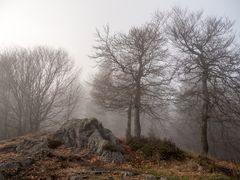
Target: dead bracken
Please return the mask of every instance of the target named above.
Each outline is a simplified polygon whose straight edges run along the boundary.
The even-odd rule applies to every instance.
[[[180,159],[176,156],[158,161],[147,156],[149,152],[144,152],[144,145],[150,145],[156,148],[161,144],[167,143],[172,148],[178,148],[169,142],[151,138],[133,139],[128,142],[129,146],[122,141],[118,140],[109,130],[105,129],[97,119],[75,119],[65,123],[56,133],[47,133],[24,136],[18,139],[1,141],[0,152],[0,179],[66,179],[75,179],[79,178],[86,179],[93,179],[97,178],[102,179],[163,179],[161,180],[184,178],[197,179],[203,176],[207,178],[221,178],[230,179],[227,177],[233,173],[234,167],[230,168],[230,163],[223,165],[222,162],[213,160],[205,157],[195,157],[184,152],[180,152],[186,154],[184,159]],[[120,153],[122,157],[127,157],[116,162],[116,156],[106,156],[109,158],[113,157],[113,159],[105,159],[105,153]],[[151,157],[155,157],[152,153]],[[139,150],[144,153],[139,153]],[[162,154],[162,151],[157,152]]]

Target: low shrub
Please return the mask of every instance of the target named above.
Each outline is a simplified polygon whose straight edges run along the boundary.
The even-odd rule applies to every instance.
[[[47,139],[47,146],[51,149],[55,149],[62,145],[63,143],[60,141],[52,139]]]
[[[186,157],[185,153],[180,149],[172,142],[169,140],[164,139],[164,140],[159,139],[155,138],[146,138],[142,137],[140,138],[132,138],[128,143],[128,144],[133,151],[139,152],[147,159],[152,160],[158,162],[162,160],[166,161],[171,160],[176,160],[181,161],[185,159]]]
[[[124,149],[120,146],[112,144],[109,144],[109,143],[103,146],[103,148],[104,150],[114,152],[119,152],[124,153]]]
[[[214,172],[216,168],[216,164],[215,161],[205,156],[203,156],[199,155],[197,159],[197,163],[202,167],[203,167],[203,169],[210,172]]]

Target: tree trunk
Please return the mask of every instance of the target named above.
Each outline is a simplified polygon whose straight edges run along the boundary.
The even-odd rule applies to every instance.
[[[127,125],[126,134],[126,141],[128,142],[131,138],[131,122],[132,108],[132,99],[130,99],[128,110],[128,113],[127,111],[128,115]]]
[[[23,119],[19,118],[18,121],[17,134],[18,136],[23,135],[23,129],[22,124],[22,120]]]
[[[207,135],[208,127],[208,122],[209,104],[209,95],[207,83],[207,74],[205,73],[203,74],[202,83],[202,92],[203,96],[202,113],[202,118],[201,135],[202,153],[203,155],[207,155],[208,153],[209,148],[208,141],[208,133]]]
[[[8,125],[8,110],[5,109],[4,116],[4,131],[3,129],[4,138],[9,138]]]
[[[141,100],[141,95],[140,82],[141,81],[137,82],[136,92],[135,97],[134,104],[135,108],[134,106],[135,113],[133,114],[135,115],[134,120],[134,134],[136,137],[140,137],[141,136],[141,132],[140,117]]]

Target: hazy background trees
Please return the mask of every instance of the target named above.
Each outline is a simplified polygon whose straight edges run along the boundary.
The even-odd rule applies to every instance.
[[[91,95],[97,104],[105,109],[105,111],[111,111],[121,113],[127,112],[127,119],[126,138],[127,140],[131,138],[132,134],[131,135],[132,111],[133,97],[134,93],[133,91],[134,87],[134,83],[130,80],[132,79],[120,72],[116,73],[116,70],[112,69],[112,65],[110,63],[112,62],[102,62],[99,66],[99,71],[94,78],[92,85]]]
[[[3,135],[8,136],[9,132],[13,135],[21,135],[30,132],[37,132],[45,122],[50,126],[51,121],[58,122],[64,118],[68,118],[75,107],[80,95],[80,87],[78,78],[79,72],[74,68],[73,63],[66,52],[60,49],[52,49],[44,47],[38,47],[33,49],[19,48],[4,50],[1,54],[0,60],[1,66],[1,79],[0,83],[1,93],[1,117],[0,121],[3,125],[4,128]]]

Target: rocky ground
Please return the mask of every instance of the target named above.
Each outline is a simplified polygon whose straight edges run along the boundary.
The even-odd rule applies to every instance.
[[[7,179],[69,179],[73,180],[86,179],[119,179],[123,178],[132,179],[151,179],[155,176],[143,172],[133,168],[128,167],[123,163],[113,163],[107,162],[102,160],[100,156],[94,154],[88,150],[82,150],[74,148],[68,148],[60,147],[56,149],[47,150],[43,150],[37,153],[30,157],[20,155],[12,152],[6,153],[1,153],[0,170],[2,171],[0,174],[0,179],[4,179],[3,176]]]
[[[86,119],[82,120],[74,120],[66,122],[56,133],[43,133],[33,134],[16,138],[0,141],[0,180],[9,179],[67,179],[71,180],[92,179],[144,179],[148,180],[157,179],[165,180],[178,179],[230,179],[233,174],[234,164],[218,161],[218,168],[213,168],[202,164],[195,158],[190,156],[183,161],[162,161],[158,163],[146,160],[141,154],[133,151],[126,145],[115,137],[110,131],[106,129],[95,119]]]

